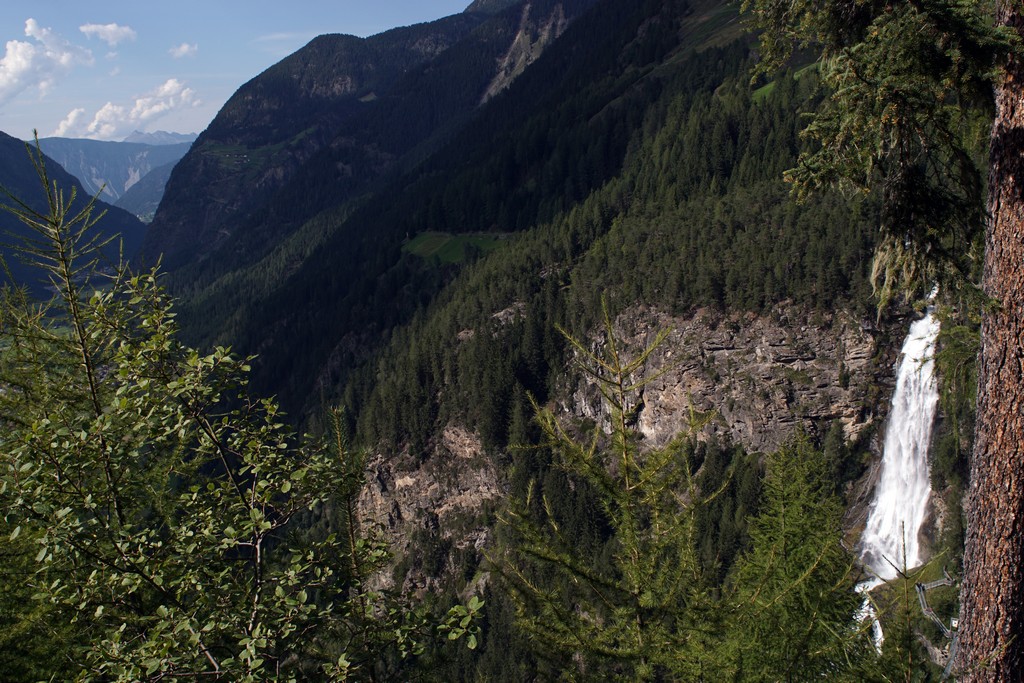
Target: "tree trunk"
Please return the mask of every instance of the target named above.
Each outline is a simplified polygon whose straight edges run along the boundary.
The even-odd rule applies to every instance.
[[[985,316],[982,325],[975,446],[970,469],[970,487],[965,506],[967,521],[958,651],[955,669],[961,681],[1024,681],[1024,438],[1024,61],[1015,57],[1008,66],[1004,80],[996,88],[996,112],[991,139],[989,178],[989,223],[986,235],[983,287],[986,293],[1000,303],[1000,309]],[[998,19],[1024,36],[1024,19],[1013,0],[1001,0]]]

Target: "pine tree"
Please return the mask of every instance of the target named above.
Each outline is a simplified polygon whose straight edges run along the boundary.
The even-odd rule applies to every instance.
[[[596,353],[568,334],[583,369],[599,387],[609,409],[609,435],[599,423],[589,440],[581,440],[573,427],[562,423],[550,409],[534,408],[553,462],[570,477],[570,487],[593,490],[610,540],[600,553],[572,536],[556,509],[556,501],[536,483],[505,518],[512,539],[498,565],[518,604],[519,623],[542,656],[555,660],[565,676],[592,679],[616,677],[632,680],[695,679],[712,674],[711,643],[717,632],[717,601],[705,578],[694,548],[694,511],[720,491],[700,491],[696,484],[694,459],[688,433],[661,449],[641,452],[631,418],[637,410],[636,391],[656,377],[641,373],[650,355],[665,336],[629,360],[616,339],[606,310],[604,352]],[[703,417],[693,414],[694,429],[699,429]]]
[[[863,680],[862,666],[875,657],[870,640],[856,624],[861,597],[854,592],[854,559],[841,545],[843,504],[834,491],[830,463],[804,436],[768,456],[760,511],[748,527],[753,548],[739,560],[731,582],[734,587],[735,620],[729,628],[727,642],[732,651],[739,681]]]

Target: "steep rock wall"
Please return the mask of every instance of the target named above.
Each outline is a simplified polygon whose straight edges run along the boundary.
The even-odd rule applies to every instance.
[[[625,354],[637,354],[663,329],[672,330],[665,341],[649,358],[642,375],[662,374],[640,390],[631,409],[637,414],[637,429],[652,447],[660,446],[688,428],[691,409],[715,415],[697,438],[722,437],[753,452],[773,451],[799,429],[814,435],[840,420],[847,440],[858,441],[883,419],[893,380],[891,369],[893,354],[886,346],[888,338],[884,330],[844,312],[814,314],[781,304],[767,316],[699,310],[687,317],[673,317],[645,308],[632,309],[615,320],[616,333],[625,344]],[[595,385],[578,380],[561,407],[565,412],[593,419],[606,419],[607,410]]]
[[[648,446],[658,447],[687,428],[691,408],[716,415],[697,438],[724,437],[754,453],[775,449],[799,429],[819,435],[838,419],[849,441],[869,439],[872,452],[880,451],[875,427],[883,423],[894,380],[892,368],[896,355],[887,330],[845,312],[815,314],[782,304],[767,315],[731,314],[700,310],[687,317],[674,317],[646,308],[633,308],[615,321],[615,330],[627,356],[640,352],[663,328],[672,330],[665,342],[650,356],[642,376],[665,371],[638,396],[637,427]],[[480,550],[490,544],[492,519],[508,489],[500,457],[486,453],[477,434],[449,422],[424,461],[378,453],[369,464],[367,481],[359,501],[362,521],[382,528],[398,559],[420,551],[416,541],[425,535],[444,542],[454,551]],[[555,408],[569,420],[607,420],[608,410],[596,385],[569,368]],[[421,592],[431,589],[454,566],[449,557],[446,566],[432,574],[412,568],[404,578],[403,589]],[[852,493],[851,499],[866,499],[870,493],[871,471]],[[596,352],[603,339],[597,334],[588,340]],[[385,586],[392,583],[391,577],[380,577]]]
[[[532,3],[524,3],[519,28],[507,52],[498,60],[496,73],[493,81],[488,85],[482,99],[483,104],[506,88],[532,63],[539,57],[548,46],[564,32],[569,23],[564,7],[558,4],[549,15],[536,17]]]
[[[440,539],[449,549],[478,551],[490,543],[491,531],[487,518],[507,490],[495,460],[485,455],[479,437],[460,426],[449,425],[443,431],[430,456],[423,462],[376,453],[367,466],[367,479],[358,501],[360,523],[382,530],[396,558],[402,559],[417,551],[414,540],[425,535],[434,537],[434,546]],[[421,593],[435,586],[442,571],[426,571],[415,565],[404,577],[403,590]],[[376,578],[380,586],[393,586],[393,576],[383,575]]]

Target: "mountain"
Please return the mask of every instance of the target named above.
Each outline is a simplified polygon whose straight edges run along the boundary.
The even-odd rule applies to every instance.
[[[163,131],[143,132],[135,130],[121,142],[134,143],[140,143],[154,146],[165,145],[173,145],[193,142],[197,136],[195,133],[185,134]]]
[[[541,226],[582,201],[621,172],[626,155],[666,88],[713,82],[724,66],[685,57],[712,35],[731,28],[734,15],[713,5],[697,12],[684,2],[625,4],[606,0],[579,14],[531,65],[498,96],[482,101],[504,55],[508,55],[521,31],[524,14],[537,17],[539,26],[568,7],[558,2],[520,4],[488,21],[428,65],[407,75],[393,94],[380,97],[371,117],[352,117],[334,143],[294,172],[294,177],[244,219],[236,233],[194,234],[203,216],[190,207],[224,199],[212,181],[196,186],[196,174],[185,175],[187,157],[174,171],[168,193],[180,172],[191,189],[178,200],[168,195],[153,224],[147,249],[171,239],[183,245],[164,260],[171,269],[170,286],[185,299],[181,316],[187,330],[200,343],[228,342],[262,354],[264,386],[288,400],[312,396],[310,386],[329,367],[339,382],[375,348],[377,338],[427,304],[451,275],[443,269],[426,268],[403,247],[403,241],[424,232],[510,234]],[[369,165],[346,164],[361,150],[352,140],[375,139],[374,151],[408,149],[405,158],[391,162],[374,188]],[[428,115],[447,110],[463,114],[436,117],[437,125],[450,125],[433,136]],[[197,219],[170,225],[162,219],[188,211]],[[192,228],[187,244],[167,229]],[[502,37],[502,49],[495,49],[493,36]],[[345,201],[361,188],[358,201]],[[291,347],[302,338],[301,354]],[[337,356],[354,359],[336,364]],[[745,54],[741,45],[730,54]]]
[[[26,151],[26,143],[0,132],[0,185],[38,211],[46,212],[46,204],[37,175]],[[124,210],[110,205],[98,200],[93,215],[104,214],[97,224],[98,235],[106,237],[118,238],[104,251],[109,262],[115,262],[122,244],[125,258],[131,258],[138,250],[144,238],[146,227],[135,216]],[[9,214],[4,212],[0,214],[0,226],[5,236],[0,245],[0,253],[10,268],[15,281],[27,284],[38,293],[45,291],[45,285],[39,280],[39,275],[21,263],[12,250],[11,243],[29,235],[26,228]],[[49,180],[63,189],[68,197],[73,190],[77,197],[73,207],[83,207],[92,195],[74,176],[64,170],[61,165],[47,156],[46,165]]]
[[[143,176],[124,193],[114,204],[130,212],[145,222],[151,222],[163,196],[166,185],[177,162],[172,162],[155,168]]]
[[[189,150],[190,142],[157,145],[129,142],[119,142],[61,138],[44,138],[39,141],[42,150],[78,179],[90,194],[101,192],[106,201],[114,202],[153,169],[179,160]]]
[[[526,15],[520,6],[494,15],[467,13],[362,39],[349,36],[322,36],[238,89],[176,169],[168,184],[168,201],[154,219],[155,228],[143,251],[148,259],[162,253],[169,268],[201,263],[213,271],[196,276],[206,279],[259,255],[317,213],[364,193],[385,175],[428,154],[432,146],[471,117],[502,70],[501,61],[512,50],[521,34],[552,23],[562,28],[594,0],[537,0]],[[552,31],[542,31],[548,41],[554,38]]]
[[[519,4],[519,0],[475,0],[464,12],[471,13],[475,12],[482,13],[495,14],[515,5]]]

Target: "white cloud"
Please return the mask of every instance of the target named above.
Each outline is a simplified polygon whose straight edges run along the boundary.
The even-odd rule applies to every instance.
[[[61,122],[52,134],[54,137],[66,137],[72,135],[80,127],[82,120],[86,113],[85,108],[76,108],[70,112]]]
[[[198,53],[198,44],[181,43],[180,45],[172,47],[169,51],[169,53],[173,58],[177,59],[194,56]]]
[[[296,32],[282,32],[259,36],[252,41],[261,51],[278,56],[285,56],[290,54],[316,36],[316,33]]]
[[[34,19],[30,18],[25,23],[25,35],[34,42],[12,40],[6,43],[6,50],[0,61],[0,105],[4,104],[26,90],[36,87],[43,96],[54,86],[59,79],[65,76],[77,65],[92,65],[94,60],[90,51],[72,44],[47,28],[40,27]]]
[[[260,43],[266,43],[301,40],[312,34],[297,32],[279,32],[277,33],[265,34],[254,39],[253,42]]]
[[[175,111],[199,106],[201,102],[197,96],[196,92],[177,79],[172,78],[148,93],[135,99],[130,105],[123,105],[107,102],[88,122],[84,109],[77,109],[69,113],[59,126],[55,135],[106,140],[122,138],[133,130],[143,128],[147,124]]]
[[[122,26],[115,23],[105,24],[86,24],[79,27],[79,30],[89,38],[95,37],[105,42],[112,47],[126,40],[134,41],[138,35],[135,30],[127,26]]]
[[[130,116],[133,121],[144,122],[175,109],[191,106],[197,106],[199,102],[195,92],[176,79],[172,78],[146,96],[137,99],[131,111]]]

